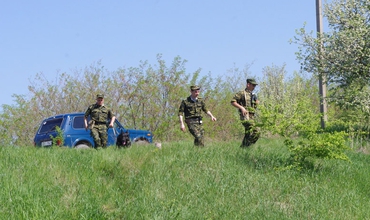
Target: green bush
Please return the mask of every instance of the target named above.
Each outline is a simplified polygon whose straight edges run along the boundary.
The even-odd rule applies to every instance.
[[[59,126],[56,126],[56,130],[57,134],[54,138],[51,134],[50,137],[52,140],[53,147],[54,146],[64,146],[64,142],[63,131]]]
[[[310,100],[302,96],[301,99],[288,107],[283,103],[281,104],[261,106],[260,110],[261,114],[260,121],[260,125],[265,131],[274,134],[278,134],[286,139],[284,143],[288,148],[291,154],[288,165],[285,169],[300,169],[314,166],[315,162],[322,159],[338,159],[348,161],[350,161],[344,152],[349,149],[346,145],[346,138],[349,133],[341,132],[323,132],[319,124],[320,120],[320,114],[317,114],[310,106]],[[299,141],[295,141],[296,137]]]
[[[351,149],[346,145],[345,136],[347,135],[343,132],[336,132],[332,133],[314,133],[310,135],[306,138],[299,141],[296,145],[292,139],[286,139],[284,143],[288,148],[291,153],[291,165],[287,166],[290,168],[295,168],[299,169],[306,168],[312,168],[314,165],[316,159],[337,159],[341,160],[350,161],[348,157],[344,152]]]

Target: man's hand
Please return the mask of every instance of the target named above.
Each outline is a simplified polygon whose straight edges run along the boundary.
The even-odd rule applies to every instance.
[[[88,130],[88,126],[87,119],[88,118],[84,117],[84,125],[86,132]]]
[[[245,118],[245,119],[249,120],[249,113],[243,106],[241,109],[242,114]]]
[[[109,128],[113,128],[116,117],[114,116],[113,116],[110,121],[109,125],[108,126]]]

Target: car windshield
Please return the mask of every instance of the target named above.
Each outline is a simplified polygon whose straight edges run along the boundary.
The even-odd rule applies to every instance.
[[[61,127],[61,126],[63,119],[61,118],[57,118],[59,119],[53,119],[44,121],[41,126],[41,128],[39,132],[40,133],[45,133],[53,131],[55,131],[57,126],[60,127]]]

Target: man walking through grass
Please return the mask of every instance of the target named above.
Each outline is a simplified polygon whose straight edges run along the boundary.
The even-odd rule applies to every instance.
[[[209,110],[208,110],[204,101],[202,98],[198,97],[200,93],[200,86],[190,86],[191,94],[186,100],[182,100],[179,110],[180,129],[185,133],[185,127],[183,119],[185,115],[185,121],[191,134],[194,136],[194,146],[204,146],[204,132],[202,118],[202,111],[206,113],[206,114],[210,116],[212,121],[216,121],[216,119]]]
[[[86,131],[89,127],[87,122],[88,116],[92,117],[89,123],[90,125],[91,135],[94,140],[96,150],[97,149],[105,148],[107,144],[107,140],[108,136],[107,131],[107,122],[109,118],[110,120],[108,127],[113,127],[113,124],[115,120],[115,116],[109,108],[104,105],[104,95],[99,93],[96,97],[96,103],[89,106],[86,111],[84,119],[85,127]]]
[[[245,90],[240,91],[235,94],[231,101],[231,105],[238,108],[240,119],[245,129],[245,134],[241,146],[242,148],[247,147],[257,142],[260,135],[259,128],[255,124],[255,111],[259,102],[256,95],[252,92],[258,84],[256,83],[255,79],[247,79],[247,84]]]

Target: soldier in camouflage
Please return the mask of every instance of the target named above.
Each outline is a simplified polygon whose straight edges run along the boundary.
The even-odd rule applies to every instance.
[[[257,84],[255,79],[247,79],[247,85],[245,90],[240,91],[235,94],[231,101],[231,105],[239,109],[238,110],[240,115],[240,119],[242,123],[245,128],[245,133],[244,138],[242,142],[241,147],[248,147],[253,144],[256,143],[259,138],[260,134],[259,128],[255,124],[255,111],[259,102],[256,95],[252,93],[255,88]]]
[[[180,129],[185,133],[184,117],[185,115],[185,121],[191,134],[194,136],[194,146],[204,146],[204,132],[202,118],[202,111],[206,113],[206,114],[210,116],[212,121],[216,121],[217,120],[207,108],[205,103],[203,99],[197,96],[200,94],[200,86],[190,86],[191,94],[188,98],[182,101],[179,110]]]
[[[89,127],[90,128],[91,132],[91,136],[93,137],[95,145],[95,148],[98,149],[105,148],[107,144],[107,120],[110,119],[109,127],[113,127],[113,124],[115,120],[115,116],[109,108],[104,105],[104,95],[100,94],[99,93],[96,97],[96,103],[89,106],[86,111],[85,114],[84,121],[86,131]],[[88,124],[87,120],[88,116],[91,116],[91,119],[89,123],[90,127]]]

